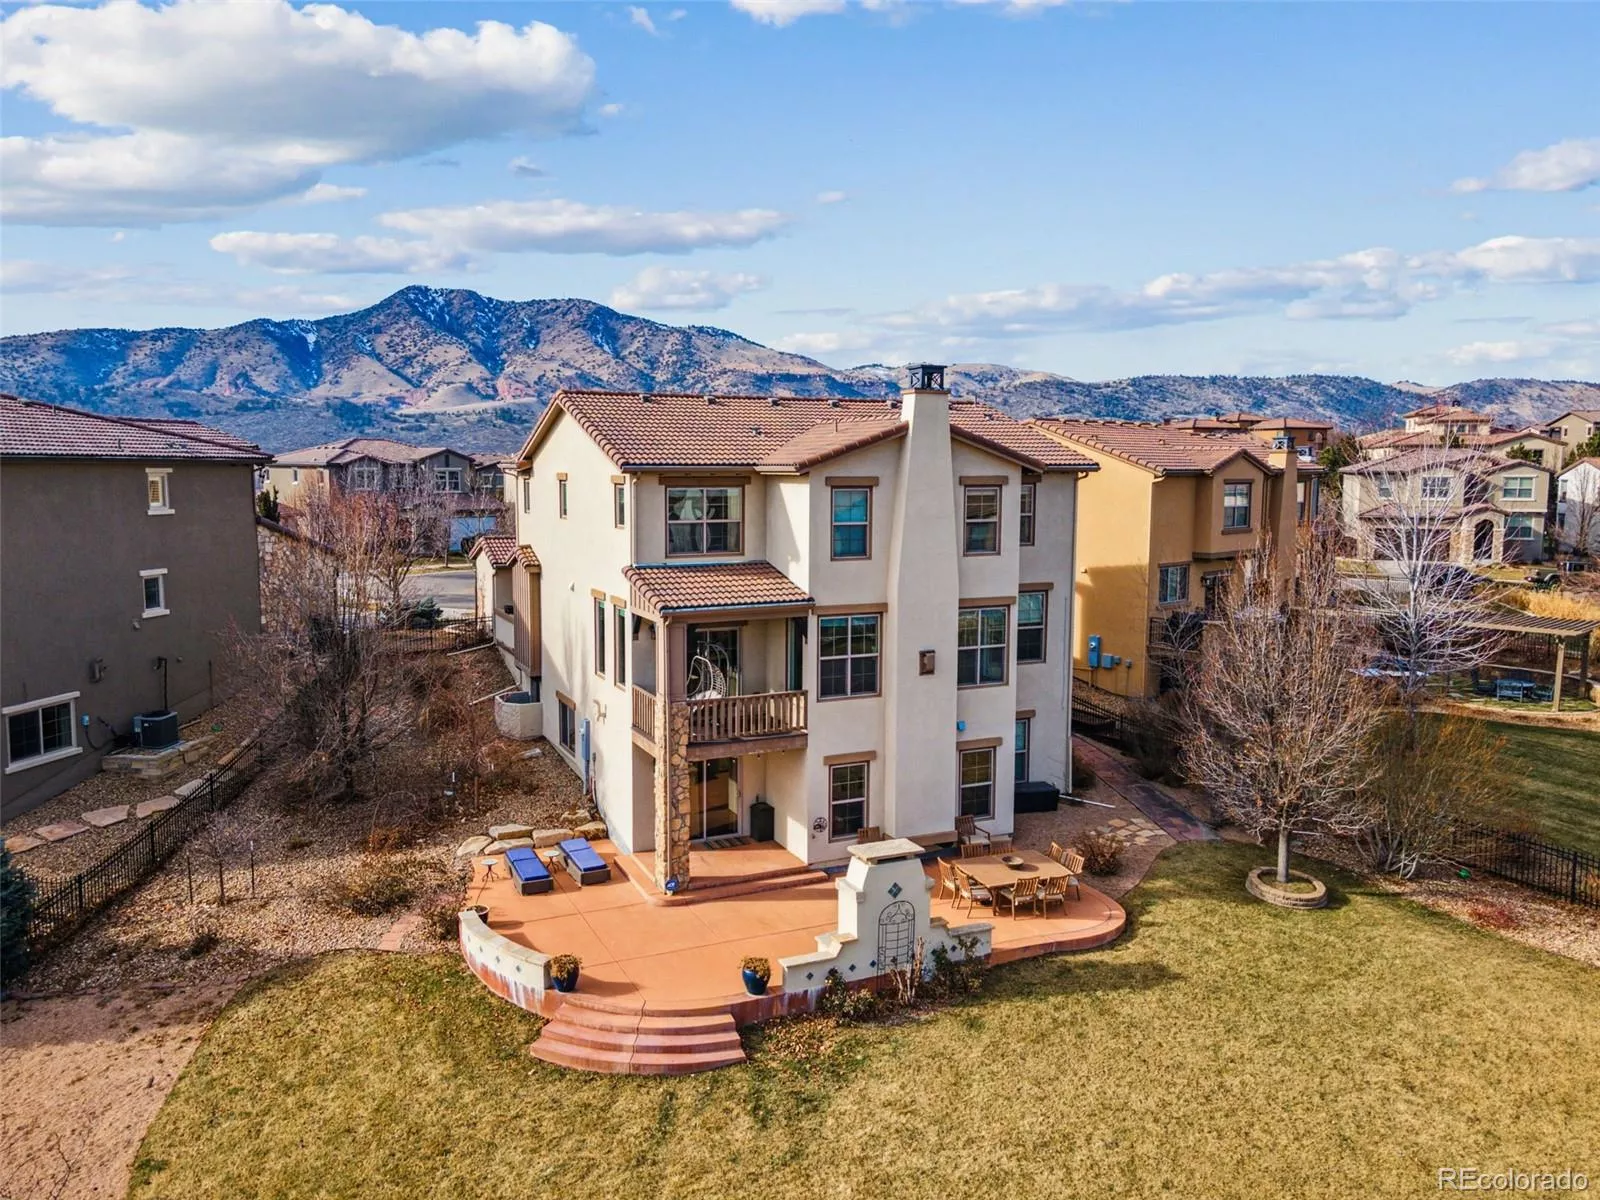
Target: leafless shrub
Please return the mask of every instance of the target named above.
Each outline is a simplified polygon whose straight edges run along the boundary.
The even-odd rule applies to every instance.
[[[1122,840],[1104,830],[1090,829],[1079,835],[1073,845],[1084,858],[1084,870],[1092,876],[1114,876],[1121,867],[1125,846]]]
[[[412,864],[386,857],[370,856],[361,860],[349,871],[332,873],[321,882],[320,894],[326,904],[358,916],[375,916],[387,914],[409,903],[415,896],[417,888],[416,872]]]

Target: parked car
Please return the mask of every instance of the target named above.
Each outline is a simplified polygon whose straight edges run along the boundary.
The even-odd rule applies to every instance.
[[[1561,583],[1560,572],[1550,569],[1539,569],[1528,572],[1523,579],[1534,591],[1553,591],[1560,587]]]

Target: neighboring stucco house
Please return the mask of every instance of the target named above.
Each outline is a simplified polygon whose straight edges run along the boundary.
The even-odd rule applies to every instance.
[[[252,444],[193,422],[115,418],[0,396],[0,703],[5,717],[4,772],[0,798],[7,816],[35,806],[94,772],[118,737],[130,733],[134,716],[168,709],[188,721],[221,696],[220,655],[228,628],[259,629],[261,603],[252,476],[267,456]]]
[[[1013,828],[1013,787],[1020,778],[1070,788],[1068,645],[1078,478],[1096,465],[1059,442],[980,404],[950,399],[940,368],[919,367],[900,401],[561,392],[542,416],[518,459],[517,545],[537,555],[529,601],[511,591],[516,618],[539,628],[524,670],[541,677],[544,726],[556,750],[589,784],[614,841],[627,852],[653,852],[658,885],[688,880],[688,847],[735,835],[769,836],[805,863],[841,862],[862,828],[915,839],[947,836],[963,812],[1001,833]],[[484,549],[505,562],[507,547]]]
[[[1081,485],[1084,509],[1096,516],[1079,524],[1074,602],[1072,666],[1080,681],[1128,697],[1151,697],[1182,683],[1183,665],[1198,649],[1206,616],[1215,609],[1238,559],[1270,538],[1284,570],[1293,562],[1303,497],[1305,522],[1317,517],[1319,469],[1302,461],[1286,435],[1271,447],[1250,434],[1208,432],[1140,422],[1046,418],[1031,423],[1097,464],[1100,470]]]
[[[1600,427],[1600,409],[1585,410],[1571,410],[1553,419],[1548,425],[1546,431],[1550,437],[1559,442],[1563,448],[1563,459],[1547,464],[1558,468],[1564,465],[1565,456],[1571,454],[1591,438]]]
[[[445,447],[418,447],[385,438],[352,437],[275,456],[264,472],[264,488],[275,493],[288,516],[314,493],[332,488],[347,492],[425,492],[438,494],[446,504],[451,527],[450,548],[458,548],[463,540],[493,528],[503,502],[506,458],[493,454],[471,454]]]
[[[1557,480],[1556,517],[1559,543],[1564,549],[1585,549],[1592,554],[1600,554],[1600,458],[1584,458],[1562,471]]]
[[[1551,468],[1558,468],[1566,450],[1544,426],[1510,428],[1495,426],[1486,415],[1455,406],[1436,405],[1417,409],[1403,415],[1403,426],[1364,435],[1357,440],[1368,460],[1378,460],[1413,451],[1448,448],[1482,451],[1493,455],[1508,456],[1515,450],[1529,461]]]
[[[1329,443],[1335,428],[1335,423],[1317,418],[1291,416],[1265,417],[1258,413],[1238,411],[1210,417],[1178,418],[1164,420],[1163,425],[1196,433],[1246,433],[1270,444],[1285,436],[1291,438],[1301,462],[1314,462],[1320,453]]]
[[[1343,468],[1343,524],[1354,540],[1358,558],[1384,558],[1380,527],[1424,523],[1438,531],[1437,559],[1461,564],[1541,561],[1544,556],[1544,535],[1550,499],[1551,470],[1543,465],[1465,449],[1414,450]]]

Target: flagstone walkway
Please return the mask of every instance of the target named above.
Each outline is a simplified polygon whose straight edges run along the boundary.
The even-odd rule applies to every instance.
[[[1140,777],[1133,771],[1112,751],[1078,734],[1073,735],[1073,745],[1082,758],[1092,767],[1100,781],[1134,805],[1147,819],[1176,841],[1219,841],[1216,831],[1187,812],[1172,799],[1160,785]]]

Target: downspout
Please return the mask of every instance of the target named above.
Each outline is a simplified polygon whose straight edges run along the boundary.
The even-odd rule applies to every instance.
[[[1083,473],[1073,472],[1072,477],[1072,521],[1067,575],[1069,595],[1065,597],[1066,633],[1062,656],[1062,665],[1066,716],[1065,737],[1066,746],[1064,776],[1066,795],[1071,796],[1075,785],[1073,774],[1072,708],[1073,677],[1072,662],[1077,629],[1076,608],[1076,544]]]

